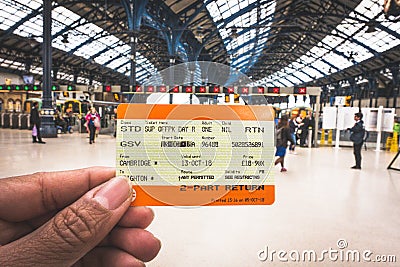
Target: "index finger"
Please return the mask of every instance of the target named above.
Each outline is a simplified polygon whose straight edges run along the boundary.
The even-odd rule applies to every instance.
[[[86,192],[112,178],[115,177],[115,168],[103,167],[92,167],[88,168],[68,171],[54,172],[43,172],[26,175],[0,179],[0,218],[9,221],[21,221],[34,218],[55,210],[59,210],[67,206],[77,200]]]

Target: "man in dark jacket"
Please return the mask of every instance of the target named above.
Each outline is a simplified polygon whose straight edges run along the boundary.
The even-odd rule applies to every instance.
[[[350,140],[353,142],[353,148],[356,164],[356,165],[350,168],[355,169],[361,169],[361,150],[364,140],[365,131],[362,119],[363,118],[363,114],[359,112],[360,113],[355,113],[354,118],[356,122],[354,126],[352,128],[348,128],[351,132]]]
[[[305,147],[308,145],[306,145],[308,134],[308,130],[311,125],[311,114],[309,113],[305,116],[307,117],[302,118],[302,124],[300,127],[301,131],[300,136],[300,145],[301,147]]]
[[[32,135],[33,143],[37,143],[44,144],[46,143],[43,141],[42,142],[40,131],[41,121],[38,109],[38,102],[34,102],[33,105],[32,109],[31,107],[30,119],[30,123],[32,128],[36,127],[36,134],[35,136],[35,132],[33,129]]]

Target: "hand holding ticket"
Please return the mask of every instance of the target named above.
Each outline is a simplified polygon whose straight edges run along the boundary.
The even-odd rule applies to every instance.
[[[118,108],[117,147],[117,174],[125,176],[132,184],[133,189],[136,193],[136,198],[132,205],[137,206],[175,205],[180,206],[219,205],[265,205],[274,203],[274,179],[272,170],[274,165],[274,128],[272,107],[262,106],[176,105],[121,104]]]

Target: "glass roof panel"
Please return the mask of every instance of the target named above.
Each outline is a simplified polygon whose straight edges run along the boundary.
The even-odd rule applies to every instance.
[[[341,45],[337,47],[337,51],[341,52],[345,55],[348,56],[350,61],[354,60],[357,62],[361,62],[373,56],[374,55],[365,48],[360,45],[355,43],[349,40],[347,41],[346,41]]]
[[[9,1],[6,3],[2,3],[0,6],[0,29],[5,30],[15,24],[15,22],[19,21],[22,17],[14,16],[10,16],[10,14],[13,14],[18,11],[18,8],[21,8],[21,5],[16,4],[15,6],[12,2],[13,1]]]
[[[323,59],[328,62],[329,62],[338,69],[344,69],[351,66],[352,64],[352,63],[342,56],[339,55],[333,52],[332,52],[323,57]]]
[[[347,36],[350,36],[357,32],[362,26],[362,24],[359,24],[358,21],[355,20],[350,18],[347,18],[343,20],[341,24],[338,25],[336,29],[339,33],[343,33]]]
[[[315,58],[310,56],[310,55],[307,54],[302,56],[295,62],[302,62],[304,64],[310,64],[314,62],[315,60]]]
[[[338,36],[334,35],[331,35],[326,37],[320,42],[323,43],[325,47],[326,46],[331,48],[335,47],[344,41],[344,39]]]
[[[304,82],[307,82],[313,80],[306,74],[304,73],[308,73],[309,74],[305,69],[304,72],[300,71],[297,71],[293,73],[293,75]]]
[[[122,65],[127,64],[129,62],[129,58],[127,56],[125,57],[121,57],[114,60],[113,60],[107,64],[107,68],[108,67],[112,69],[116,69],[116,68],[121,66]],[[139,69],[135,70],[138,71],[138,70]]]
[[[278,86],[289,87],[289,86],[293,86],[294,84],[290,81],[284,76],[285,77],[280,77],[276,80],[272,81],[275,83],[273,84],[278,83]]]
[[[378,52],[383,52],[400,44],[400,40],[386,31],[381,29],[380,27],[375,26],[375,31],[370,33],[366,33],[365,31],[368,27],[361,23],[359,23],[360,27],[364,27],[366,29],[356,34],[354,38]],[[387,20],[384,15],[381,11],[381,4],[376,0],[367,0],[369,1],[364,1],[349,15],[353,17],[357,17],[360,13],[365,17],[366,21],[382,21],[385,27],[389,27],[393,25],[397,25],[393,28],[399,29],[399,23],[391,22],[383,22]]]
[[[102,64],[108,62],[108,67],[112,68],[121,66],[129,61],[129,56],[130,46],[121,42],[118,38],[105,32],[99,27],[92,23],[88,23],[86,19],[63,7],[59,6],[51,11],[53,20],[52,25],[53,42],[52,47],[68,52],[74,49],[74,55],[81,56],[87,59],[101,51],[106,51],[95,58],[95,62]],[[23,19],[36,9],[42,8],[43,0],[18,0],[14,1],[8,0],[1,0],[0,5],[0,30],[6,30],[22,19]],[[38,15],[32,18],[18,27],[13,33],[25,37],[31,36],[41,43],[43,39],[42,37],[43,19],[41,11]],[[143,68],[149,71],[155,71],[155,67],[146,59],[142,57],[142,62],[147,66]],[[24,66],[24,64],[19,62],[4,62],[1,64],[8,64],[8,67],[15,66]],[[139,61],[137,65],[138,72],[141,68]],[[63,35],[67,36],[68,42],[65,42]],[[124,69],[121,73],[126,73],[126,66]],[[139,59],[141,53],[136,53]],[[66,27],[71,27],[66,32]],[[40,74],[42,69],[37,69]]]
[[[307,66],[301,69],[304,73],[308,74],[308,76],[316,78],[319,78],[323,76],[320,71],[322,70],[317,68],[317,69],[311,66]],[[314,66],[315,62],[314,62],[313,66]]]
[[[321,76],[322,78],[322,74],[320,72],[324,73],[326,75],[330,74],[332,71],[332,70],[331,66],[321,60],[318,60],[313,63],[313,67],[314,67],[318,70],[316,76],[319,77]]]
[[[87,21],[83,18],[69,10],[61,6],[59,6],[52,11],[52,16],[54,20],[60,21],[64,23],[66,25],[72,25],[74,22],[79,21],[82,23]]]
[[[293,84],[301,83],[301,79],[300,81],[297,77],[293,76],[293,74],[289,75],[286,75],[285,78],[291,82]]]
[[[323,43],[319,43],[318,45],[314,47],[309,51],[313,56],[314,58],[318,58],[322,56],[328,52],[328,50],[326,48],[322,47],[321,48],[322,44]]]
[[[292,64],[293,68],[297,70],[298,69],[304,68],[306,66],[303,61],[302,63],[300,60],[300,59],[298,60],[297,61],[292,63],[291,66]]]
[[[42,35],[43,23],[42,15],[38,15],[22,25],[17,28],[14,32],[16,34],[25,37],[30,37],[30,36],[34,37]]]
[[[310,50],[306,55],[300,58],[301,62],[306,62],[315,68],[307,67],[302,70],[314,77],[321,77],[321,73],[315,70],[316,69],[328,75],[332,72],[331,66],[325,62],[329,63],[336,68],[334,71],[341,70],[373,57],[376,52],[383,52],[400,44],[400,39],[386,31],[376,27],[376,31],[371,33],[365,33],[366,27],[366,23],[372,19],[376,19],[381,25],[399,33],[400,23],[390,22],[385,21],[384,15],[381,12],[381,3],[377,0],[363,0],[349,16],[351,18],[346,18],[331,34],[323,39],[320,44]],[[286,78],[279,73],[278,75],[272,74],[269,80],[275,83]],[[269,79],[267,77],[261,80],[264,81]],[[331,48],[330,52],[327,48]]]
[[[17,2],[26,6],[32,9],[38,9],[42,6],[43,2],[42,0],[16,0],[8,2],[17,3]]]
[[[270,22],[266,21],[274,13],[275,7],[275,1],[262,0],[260,4],[262,5],[260,15],[257,14],[257,9],[252,9],[246,12],[241,11],[247,8],[247,6],[255,2],[255,0],[218,0],[208,3],[207,4],[207,8],[214,21],[216,23],[221,36],[225,44],[226,48],[232,59],[231,64],[235,67],[240,69],[240,71],[245,73],[255,61],[252,57],[257,58],[263,49],[257,49],[258,47],[262,48],[265,44],[266,35],[268,35],[268,31],[262,29],[269,26]],[[236,29],[238,37],[234,38],[231,37],[232,29]],[[221,19],[230,20],[227,24],[223,23],[219,23]],[[254,28],[254,26],[264,25],[262,28]],[[259,40],[256,39],[258,36]]]

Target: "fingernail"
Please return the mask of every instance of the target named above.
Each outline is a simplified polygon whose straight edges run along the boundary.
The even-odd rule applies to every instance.
[[[125,202],[130,195],[131,194],[131,190],[129,185],[125,178],[121,177],[116,177],[105,183],[101,189],[94,195],[94,199],[107,209],[112,210],[118,208],[121,204]]]

